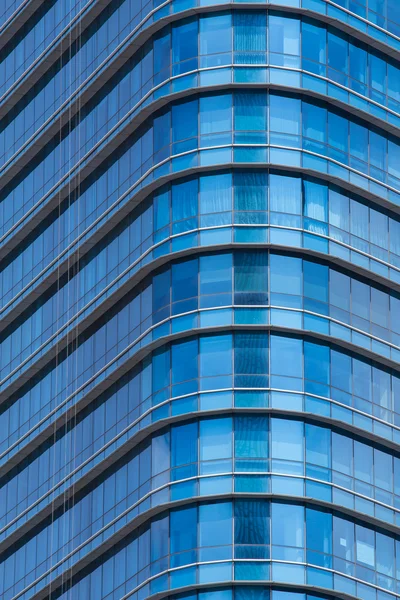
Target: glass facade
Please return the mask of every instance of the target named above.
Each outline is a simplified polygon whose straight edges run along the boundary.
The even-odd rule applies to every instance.
[[[103,0],[3,0],[0,15],[0,598],[13,600],[400,600],[400,4],[398,0]]]

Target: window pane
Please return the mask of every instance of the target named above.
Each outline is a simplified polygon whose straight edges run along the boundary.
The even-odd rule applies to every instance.
[[[198,136],[198,129],[197,125],[198,121],[198,100],[194,100],[176,104],[172,106],[172,138],[174,142]]]
[[[272,543],[274,546],[299,547],[304,547],[304,507],[301,506],[273,503],[271,512],[272,530]]]
[[[361,564],[371,568],[375,568],[375,536],[373,531],[365,527],[358,525],[357,524],[355,528],[356,534],[356,561]]]
[[[228,172],[227,174],[223,174],[204,176],[200,178],[200,214],[214,213],[228,211],[232,210],[232,176]]]
[[[304,180],[303,183],[304,207],[304,216],[310,217],[310,218],[325,222],[327,221],[328,205],[328,188],[326,185],[315,182]]]
[[[335,556],[345,561],[354,562],[354,524],[346,519],[339,518],[335,516],[333,519],[333,552]],[[335,567],[339,570],[346,573],[347,571],[345,564],[335,562]]]
[[[200,338],[200,377],[206,377],[232,373],[232,337],[229,333],[224,335],[210,336]]]
[[[270,131],[295,135],[300,135],[300,126],[301,120],[300,113],[301,107],[300,102],[298,99],[281,96],[270,95]]]
[[[235,501],[235,544],[269,544],[269,532],[268,503],[262,500],[258,501],[253,500]]]
[[[267,334],[258,332],[253,332],[249,333],[235,333],[235,374],[268,374],[268,338]]]
[[[200,98],[200,130],[201,134],[207,134],[223,132],[232,130],[232,94],[224,94],[222,95],[218,95]]]
[[[225,254],[204,256],[200,258],[200,294],[215,294],[225,292],[232,292],[232,286],[233,258],[231,253]]]
[[[266,174],[262,173],[234,172],[234,208],[239,211],[254,210],[267,210],[267,187],[268,179]]]
[[[265,92],[259,92],[253,91],[251,92],[237,92],[234,94],[235,108],[235,130],[248,131],[267,131],[267,97]]]
[[[303,68],[316,74],[325,75],[326,53],[326,37],[327,35],[325,26],[319,26],[303,20],[302,27],[302,46]]]
[[[202,15],[200,21],[200,55],[210,54],[229,52],[232,48],[232,18],[231,14],[225,14],[221,15]]]
[[[296,377],[301,378],[303,373],[303,352],[302,341],[294,338],[272,335],[271,338],[271,374],[283,375],[291,377]]]
[[[197,68],[197,61],[198,45],[198,22],[196,18],[176,25],[172,29],[172,63],[178,63],[173,66],[173,75],[184,73]]]
[[[301,214],[302,207],[301,188],[301,178],[271,174],[270,177],[270,210],[272,211],[295,214]]]
[[[295,18],[285,17],[270,15],[269,20],[269,46],[270,52],[275,53],[293,55],[299,56],[300,52],[300,20]]]
[[[196,507],[190,507],[188,508],[180,508],[176,510],[172,510],[170,516],[170,535],[171,553],[179,552],[197,547],[197,511]]]
[[[331,435],[330,430],[313,425],[305,424],[306,444],[306,462],[323,467],[330,468],[331,464]]]
[[[238,458],[268,458],[268,417],[244,415],[246,416],[235,416],[235,456]]]
[[[172,383],[175,383],[195,378],[198,376],[198,370],[197,366],[198,362],[198,340],[188,340],[190,341],[177,342],[172,345]]]
[[[309,342],[304,342],[304,362],[305,378],[323,383],[329,384],[329,348]]]
[[[203,547],[218,546],[222,544],[227,545],[232,543],[232,502],[219,502],[206,505],[200,505],[199,510],[199,546]]]
[[[198,458],[198,423],[188,423],[190,424],[178,425],[174,425],[171,429],[171,466],[176,467],[197,462]]]
[[[198,210],[198,179],[172,185],[172,217],[173,221],[181,220],[197,214]]]
[[[174,264],[172,266],[172,301],[174,302],[193,297],[198,296],[198,259],[193,259]]]
[[[307,554],[309,561],[313,564],[324,566],[330,566],[323,554],[332,554],[332,515],[321,511],[307,508],[306,511],[307,549],[312,551]]]
[[[233,437],[232,424],[232,417],[204,420],[200,422],[200,459],[203,461],[232,457],[232,441]]]
[[[332,431],[332,470],[349,475],[353,475],[353,443],[352,439]]]
[[[303,261],[304,285],[304,297],[311,298],[323,302],[328,302],[328,285],[329,269],[325,266],[307,261]]]
[[[303,462],[304,458],[304,440],[303,423],[295,421],[288,421],[284,419],[272,419],[271,424],[272,440],[271,457],[281,459],[292,461],[298,461]]]
[[[241,52],[266,51],[266,12],[256,12],[234,11],[234,49]]]

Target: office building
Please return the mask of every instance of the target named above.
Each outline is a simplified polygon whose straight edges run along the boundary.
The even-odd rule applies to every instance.
[[[3,600],[278,600],[397,600],[400,596],[400,8],[399,0],[282,0],[271,2],[217,2],[213,0],[3,0],[0,31],[0,228],[1,311],[0,318],[0,595]]]

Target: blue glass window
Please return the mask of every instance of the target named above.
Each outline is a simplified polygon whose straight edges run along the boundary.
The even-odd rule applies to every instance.
[[[352,476],[353,472],[353,443],[351,439],[345,436],[335,432],[332,432],[332,469],[337,472]],[[335,547],[334,552],[335,554]]]
[[[291,18],[286,16],[270,15],[269,20],[269,46],[271,63],[274,64],[289,66],[299,66],[297,62],[287,62],[283,56],[281,60],[279,55],[283,55],[300,56],[300,20],[296,18]]]
[[[270,174],[270,210],[272,211],[296,214],[301,214],[302,205],[301,188],[301,179],[297,177],[293,177],[280,175]]]
[[[307,552],[307,561],[313,564],[328,568],[332,568],[332,561],[331,557],[332,549],[332,515],[319,510],[306,508],[306,526],[307,534],[306,538]]]
[[[301,105],[298,99],[282,96],[270,95],[270,131],[271,129],[270,140],[270,144],[298,146],[300,145],[299,139],[301,118]]]
[[[196,309],[197,308],[198,284],[198,259],[192,259],[177,263],[172,265],[172,290],[173,314],[176,314]]]
[[[195,558],[195,552],[190,550],[196,548],[197,544],[197,507],[189,507],[187,508],[180,508],[176,510],[172,510],[170,516],[170,539],[171,567],[175,567],[194,562]]]
[[[286,303],[291,301],[288,297],[282,298],[282,294],[294,296],[298,296],[302,295],[302,282],[303,278],[302,271],[302,261],[297,258],[283,255],[273,254],[270,254],[270,261],[271,293],[274,293],[274,297],[277,297],[277,300]],[[297,305],[296,302],[293,298],[293,306]]]
[[[266,334],[257,332],[250,333],[235,333],[235,372],[239,374],[262,374],[268,372],[268,338]]]
[[[170,220],[169,207],[169,195],[168,191],[164,189],[157,192],[154,197],[154,225],[155,231],[157,231],[168,225]]]
[[[304,137],[317,142],[325,143],[327,136],[327,111],[323,108],[312,104],[308,102],[302,102],[302,112],[303,134]],[[303,143],[305,144],[304,148],[321,152],[322,148],[321,144],[308,144],[306,140]]]
[[[349,43],[350,61],[350,84],[352,88],[359,93],[365,94],[367,79],[367,59],[368,55],[365,50],[354,43]]]
[[[220,94],[207,97],[200,98],[200,122],[201,146],[218,145],[231,143],[232,117],[232,94]]]
[[[303,213],[305,217],[308,217],[314,221],[309,221],[309,229],[323,233],[327,233],[326,229],[318,227],[315,221],[327,222],[328,218],[328,186],[319,183],[303,180]]]
[[[203,553],[200,557],[201,560],[214,560],[220,556],[216,547],[222,545],[228,545],[232,544],[232,531],[233,527],[232,518],[232,502],[220,502],[204,505],[200,505],[199,510],[199,547],[211,547],[211,551],[208,555]]]
[[[353,368],[353,391],[354,395],[358,396],[366,400],[371,401],[372,392],[371,387],[372,387],[371,376],[371,366],[363,361],[353,358],[352,364]]]
[[[333,552],[335,557],[334,568],[345,573],[353,574],[353,567],[352,563],[354,562],[354,524],[351,522],[335,516],[333,518]]]
[[[235,276],[234,280],[235,290],[235,304],[267,304],[268,280],[268,275],[267,254],[260,252],[253,252],[251,253],[236,253],[234,258],[235,268]]]
[[[171,113],[169,111],[155,118],[153,122],[154,142],[154,161],[159,162],[163,160],[169,156],[170,132]]]
[[[236,92],[234,95],[235,111],[235,130],[242,131],[266,131],[267,127],[267,97],[265,92]],[[248,138],[253,139],[253,143],[257,143],[257,138]],[[259,139],[263,140],[266,138],[261,138]],[[262,141],[258,143],[263,143]]]
[[[153,320],[154,323],[158,322],[169,316],[170,312],[169,306],[170,300],[171,278],[170,270],[169,269],[158,274],[153,277],[153,283],[152,287],[153,293],[153,309],[154,313]]]
[[[235,416],[235,458],[251,458],[264,459],[268,458],[268,418],[260,416],[247,415],[239,416]],[[256,465],[247,461],[244,463],[248,468],[257,469]]]
[[[328,73],[328,77],[343,85],[347,85],[347,77],[349,69],[348,61],[349,53],[349,45],[345,36],[328,30],[328,62],[329,68]]]
[[[237,63],[254,64],[265,63],[267,42],[266,35],[266,30],[267,16],[265,12],[243,11],[234,11],[234,39],[235,61]]]
[[[371,174],[378,179],[384,181],[384,176],[382,172],[386,170],[387,148],[387,141],[385,137],[371,131],[369,135],[370,137],[370,161],[371,165],[370,170]]]
[[[164,516],[153,520],[151,524],[151,562],[156,561],[163,557],[167,557],[168,553],[169,522],[168,516]],[[167,568],[167,564],[165,564],[163,568]]]
[[[350,285],[351,281],[349,276],[332,269],[329,274],[330,278],[329,284],[329,303],[335,307],[339,308],[346,312],[350,312]],[[347,323],[349,320],[349,316],[340,311],[336,311],[331,307],[330,315]]]
[[[152,358],[153,362],[153,391],[157,391],[170,384],[170,352],[169,348],[162,348],[155,351]]]
[[[197,215],[198,209],[198,179],[193,179],[188,181],[180,183],[175,183],[172,188],[172,217],[173,221],[187,220],[187,227],[191,229],[190,224],[193,228],[193,220],[189,219],[195,215]]]
[[[232,175],[228,173],[226,174],[208,175],[200,178],[200,214],[219,213],[232,210]],[[208,226],[205,222],[203,226]],[[213,222],[214,225],[218,223]]]
[[[234,208],[238,211],[247,211],[258,210],[265,211],[267,208],[267,188],[268,178],[265,173],[234,172]]]
[[[302,65],[304,69],[320,75],[326,76],[326,37],[327,39],[326,27],[315,24],[306,20],[302,21],[302,54],[303,58]]]
[[[368,130],[364,127],[354,122],[350,122],[350,142],[351,166],[365,173],[367,172],[368,154]]]
[[[273,558],[280,560],[299,561],[303,560],[303,552],[298,550],[304,548],[304,507],[295,505],[290,505],[277,503],[273,503],[271,514],[272,532]]]
[[[329,274],[329,270],[326,266],[307,261],[303,261],[304,285],[304,293],[305,299],[308,298],[312,299],[318,303],[319,311],[323,309],[320,303],[327,303],[328,299],[329,281],[328,283]]]
[[[319,467],[323,467],[327,469],[331,467],[331,433],[329,429],[313,425],[305,424],[306,450],[306,462]],[[318,470],[313,470],[312,473],[319,478],[324,479],[328,476],[328,472],[320,469]]]
[[[182,425],[174,425],[171,429],[171,467],[181,467],[184,465],[189,465],[198,461],[198,425],[195,421],[194,423],[186,423]],[[184,477],[183,471],[180,471],[180,477]]]
[[[198,377],[198,343],[196,339],[174,343],[172,346],[172,383],[180,382],[192,379]]]
[[[356,562],[371,569],[375,569],[375,539],[374,532],[370,529],[357,524],[355,527]],[[364,579],[367,574],[365,570],[360,570],[355,573]],[[372,576],[372,572],[370,576]]]
[[[303,374],[303,353],[302,340],[289,337],[271,335],[271,374],[282,375],[290,377],[301,378]],[[285,379],[285,387],[289,389],[290,385]]]
[[[155,75],[154,80],[155,85],[157,85],[169,76],[170,72],[171,55],[171,35],[169,31],[155,38],[153,45],[154,67],[154,71]]]
[[[202,57],[202,62],[200,67],[209,67],[227,64],[231,59],[230,53],[232,49],[232,15],[230,13],[217,15],[204,15],[200,20],[200,55],[216,55],[212,56]]]
[[[231,303],[233,258],[232,252],[227,254],[210,255],[200,257],[200,295],[218,294],[222,294],[226,304]],[[213,301],[215,307],[215,297]]]
[[[232,445],[233,441],[232,428],[232,417],[225,417],[223,418],[203,420],[200,423],[200,460],[205,461],[220,459],[231,458],[232,456]]]
[[[304,426],[302,422],[294,421],[289,421],[276,418],[271,420],[271,455],[273,459],[280,459],[272,462],[279,469],[280,460],[289,463],[284,467],[289,469],[291,464],[296,473],[295,463],[299,463],[300,471],[302,475],[304,456]]]
[[[371,97],[378,102],[383,100],[383,94],[386,90],[386,62],[375,54],[371,53],[369,56],[369,84],[373,91],[371,93]]]
[[[198,23],[197,19],[182,21],[179,25],[175,25],[172,30],[172,56],[173,68],[172,72],[173,76],[193,70],[198,67],[197,61],[198,47]]]
[[[248,500],[240,501],[235,501],[235,532],[234,539],[236,544],[250,545],[265,544],[269,544],[269,525],[268,504],[264,501]],[[236,554],[237,558],[246,557],[246,553],[237,549]],[[249,548],[250,558],[253,549]]]
[[[330,147],[329,150],[329,156],[334,159],[346,164],[348,163],[348,146],[349,134],[348,136],[349,125],[348,120],[334,113],[328,112],[328,139]]]
[[[197,139],[190,139],[193,138],[197,138],[198,132],[198,100],[193,100],[172,105],[172,132],[173,150],[174,154],[191,150],[197,146]],[[181,140],[187,140],[184,142]]]
[[[204,337],[200,339],[200,377],[209,377],[232,373],[232,336],[228,334],[224,334],[222,335]]]
[[[304,376],[310,383],[313,381],[320,383],[329,385],[329,379],[330,375],[329,370],[329,348],[324,346],[312,343],[307,341],[308,342],[304,342]],[[321,389],[316,387],[314,388],[311,386],[310,393],[313,389]],[[326,393],[321,395],[328,395],[328,391],[326,389]],[[314,392],[318,394],[320,392],[316,391]]]

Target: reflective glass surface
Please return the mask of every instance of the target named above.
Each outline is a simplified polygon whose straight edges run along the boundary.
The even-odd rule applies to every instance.
[[[272,491],[298,496],[311,491],[323,500],[358,511],[390,523],[400,524],[400,459],[377,444],[362,442],[359,438],[339,429],[332,431],[329,426],[248,413],[243,415],[227,416],[175,425],[151,435],[124,456],[123,464],[119,460],[105,478],[98,479],[85,501],[80,501],[71,508],[72,517],[62,515],[59,519],[72,519],[76,524],[70,538],[62,542],[60,548],[52,548],[62,558],[62,544],[81,543],[119,515],[130,505],[138,505],[138,513],[165,502],[198,495],[199,487],[212,484],[201,479],[223,474],[234,474],[235,491]],[[18,525],[27,520],[26,510],[30,516],[42,510],[46,503],[36,501],[47,493],[47,505],[53,497],[48,492],[56,492],[57,496],[73,484],[73,478],[69,479],[68,485],[57,485],[90,454],[90,449],[101,448],[101,437],[93,439],[102,419],[110,420],[106,440],[110,440],[121,424],[112,426],[114,401],[124,402],[122,387],[120,393],[87,415],[82,415],[76,429],[56,441],[54,447],[47,448],[8,481],[2,491],[2,523],[8,525],[8,534],[14,529],[15,515],[19,515]],[[107,511],[96,508],[100,497],[125,481],[129,482],[124,503],[121,496],[113,502],[109,498]],[[207,361],[206,346],[227,343],[229,336],[200,339],[200,358],[202,365]],[[74,463],[60,465],[60,457],[72,443],[79,444]],[[235,334],[235,373],[241,370],[240,359],[244,338]],[[84,502],[93,516],[89,525],[78,517]],[[127,416],[127,406],[118,409],[126,424]],[[274,343],[286,344],[287,338],[276,336]],[[245,376],[236,373],[235,378],[244,380]],[[173,354],[180,346],[171,345]],[[200,383],[202,387],[208,382],[204,377]],[[265,355],[269,352],[265,336]],[[158,353],[152,363],[162,359]],[[87,439],[79,437],[84,430]],[[260,344],[255,334],[252,339]]]
[[[81,259],[78,273],[63,279],[52,297],[37,301],[37,310],[32,319],[40,319],[39,314],[46,312],[49,325],[40,328],[43,339],[62,325],[103,290],[133,263],[138,269],[147,260],[178,249],[178,238],[170,248],[164,241],[179,235],[182,249],[185,239],[190,239],[190,246],[209,245],[212,241],[212,232],[207,233],[208,239],[197,241],[192,232],[219,227],[220,240],[228,243],[231,239],[224,230],[230,226],[236,226],[234,241],[238,243],[278,241],[284,234],[281,228],[304,230],[306,237],[298,242],[293,231],[289,246],[307,246],[315,251],[328,252],[397,282],[400,278],[399,220],[397,216],[367,203],[337,187],[328,185],[319,180],[280,173],[253,171],[236,171],[189,179],[163,187],[126,219],[85,257]],[[40,283],[47,273],[38,277],[40,267],[54,258],[65,243],[70,241],[69,234],[65,235],[64,244],[51,246],[52,236],[58,234],[59,223],[57,219],[1,272],[4,304],[34,275]],[[39,342],[27,336],[23,350],[31,344],[32,348],[38,347]],[[10,309],[22,299],[18,294]],[[32,291],[32,286],[25,286],[25,295]],[[267,225],[275,230],[267,237]],[[223,194],[224,198],[217,201],[217,194]],[[284,203],[279,199],[282,193],[286,199]],[[41,258],[48,248],[50,253]],[[52,316],[57,314],[57,324]],[[324,240],[329,237],[330,245]],[[10,289],[14,280],[16,284]]]
[[[323,103],[279,94],[253,91],[209,95],[173,104],[171,108],[157,114],[135,134],[129,137],[109,161],[104,165],[107,169],[96,173],[95,181],[89,180],[84,186],[86,196],[91,198],[89,205],[94,202],[93,191],[100,187],[99,206],[103,203],[102,195],[108,196],[108,203],[137,183],[151,169],[158,165],[159,169],[149,172],[148,181],[184,169],[224,162],[270,162],[314,169],[344,179],[385,198],[389,197],[390,191],[386,186],[400,191],[400,179],[398,161],[400,143],[388,134],[381,133],[354,118],[346,118],[344,114]],[[67,176],[75,160],[72,155],[81,156],[81,149],[71,141],[80,131],[73,129],[21,183],[11,183],[2,193],[0,208],[3,212],[3,232],[37,202],[63,175]],[[185,118],[192,124],[189,130],[181,125]],[[85,158],[79,165],[84,166],[90,158]],[[81,204],[85,203],[81,194]]]
[[[131,373],[133,380],[132,389],[124,379],[121,398],[118,402],[122,412],[112,415],[118,393],[114,390],[107,412],[107,421],[112,433],[101,432],[104,425],[104,409],[100,408],[99,424],[96,428],[97,434],[91,434],[93,424],[84,425],[88,444],[92,444],[90,435],[94,435],[91,453],[96,451],[131,422],[135,422],[153,406],[162,403],[169,398],[196,394],[200,391],[239,388],[270,388],[295,392],[305,392],[317,397],[328,398],[346,407],[352,407],[364,415],[354,421],[357,426],[391,439],[383,422],[400,425],[398,396],[399,392],[399,380],[397,371],[383,368],[379,363],[364,359],[356,354],[346,353],[343,349],[310,340],[304,348],[300,338],[287,338],[280,343],[278,338],[272,337],[274,352],[266,363],[259,360],[264,348],[269,347],[268,336],[255,333],[243,339],[243,356],[247,356],[254,340],[254,361],[259,362],[258,369],[245,363],[238,370],[244,376],[233,379],[231,355],[233,344],[230,336],[220,338],[228,345],[222,348],[218,358],[226,357],[226,371],[216,378],[210,373],[205,381],[199,381],[198,361],[199,349],[197,343],[176,342],[172,356],[169,349],[154,355],[137,371]],[[60,391],[49,408],[47,398],[54,385],[54,374],[52,383],[52,377],[45,377],[28,391],[3,414],[2,418],[4,423],[2,448],[6,458],[8,445],[12,448],[19,438],[33,428],[33,436],[42,429],[38,426],[41,419],[65,397],[65,390]],[[352,423],[350,411],[337,408],[335,419]],[[316,411],[321,414],[330,414],[325,402],[316,402],[311,412]],[[292,406],[303,406],[293,395]],[[192,373],[186,372],[187,362],[194,367]],[[379,419],[374,428],[370,417]],[[267,400],[260,400],[262,406],[268,406]],[[257,339],[265,340],[257,347]],[[29,412],[25,408],[28,403],[32,407]],[[183,365],[180,373],[178,368],[180,361]],[[131,389],[128,401],[125,395]],[[55,417],[50,413],[48,420]],[[250,368],[256,371],[248,374]],[[101,441],[95,442],[99,435]],[[171,368],[174,374],[171,380]],[[188,360],[181,360],[184,355]],[[61,405],[61,412],[66,408]],[[222,313],[217,313],[220,319]]]
[[[48,0],[19,30],[17,34],[2,50],[0,57],[0,97],[4,94],[8,88],[14,84],[41,54],[46,49],[89,2],[70,2],[70,0]]]
[[[177,262],[144,281],[139,289],[135,289],[112,308],[94,330],[81,333],[78,349],[72,349],[58,357],[57,365],[50,363],[41,378],[50,382],[62,374],[63,396],[80,386],[140,336],[159,323],[172,322],[172,333],[178,326],[180,316],[188,315],[193,327],[198,311],[202,314],[210,309],[237,306],[247,307],[247,311],[237,311],[236,323],[251,324],[252,307],[271,307],[271,321],[266,311],[265,322],[300,329],[308,329],[315,318],[317,331],[351,341],[356,345],[366,347],[395,359],[399,353],[400,299],[397,294],[388,292],[321,263],[290,256],[261,252],[241,252],[204,256]],[[49,349],[49,343],[29,358],[29,347],[25,355],[26,360],[19,372],[10,370],[14,364],[5,365],[3,389]],[[20,347],[7,338],[2,351],[18,364],[21,363]],[[43,318],[50,319],[49,307],[41,313]],[[15,331],[15,341],[21,334],[21,329]],[[17,401],[25,403],[25,394]],[[38,321],[38,330],[45,329]],[[13,347],[18,352],[12,356]],[[169,325],[164,333],[170,333]],[[28,416],[26,408],[23,415]]]
[[[216,0],[54,0],[38,3],[5,0],[0,9],[0,80],[1,84],[0,165],[0,595],[3,600],[280,600],[400,600],[400,37],[398,0],[290,0],[223,3]]]
[[[237,580],[284,581],[301,585],[305,584],[342,591],[355,595],[359,586],[361,591],[366,589],[374,599],[386,590],[396,593],[396,571],[400,548],[400,542],[396,535],[382,532],[370,525],[363,524],[341,515],[309,505],[267,501],[263,499],[238,499],[234,501],[204,502],[192,504],[162,512],[125,538],[122,548],[116,547],[107,561],[86,577],[96,586],[93,591],[99,599],[113,590],[114,564],[118,563],[123,575],[121,582],[129,578],[129,591],[133,591],[149,582],[148,594],[191,585]],[[43,544],[31,544],[37,550],[26,554],[40,560],[47,538],[43,536]],[[48,566],[45,561],[33,571],[40,576]],[[12,575],[12,569],[5,569],[5,586]],[[20,597],[32,597],[34,586]],[[103,590],[98,571],[102,572]]]
[[[394,113],[400,114],[400,77],[399,62],[344,34],[317,21],[273,12],[237,12],[212,14],[179,22],[163,29],[149,40],[112,78],[81,114],[82,127],[93,135],[98,129],[100,137],[127,113],[129,109],[145,97],[147,102],[174,92],[184,85],[183,75],[198,69],[202,71],[198,85],[213,85],[211,69],[219,69],[218,77],[226,78],[228,65],[242,65],[241,69],[234,69],[234,81],[250,84],[260,82],[280,83],[276,78],[283,73],[282,68],[316,74],[318,78],[303,77],[303,81],[293,72],[291,85],[327,94],[346,102],[344,87],[356,93],[349,96],[355,107],[398,126],[399,122],[391,112],[385,114],[384,106]],[[87,50],[85,45],[106,44],[108,35],[103,31],[110,21],[102,14],[91,27],[92,39],[88,34],[67,64],[60,63],[47,73],[29,96],[12,110],[3,121],[0,136],[0,146],[4,160],[8,160],[34,132],[51,118],[53,114],[84,81],[87,87],[87,79],[99,64]],[[324,92],[321,77],[333,83]],[[268,78],[262,65],[271,67]],[[171,85],[166,84],[171,77],[177,80]],[[360,96],[370,98],[373,103],[362,100]],[[61,87],[61,82],[66,79],[69,85]],[[257,38],[253,36],[253,31],[259,31]],[[218,44],[214,41],[218,32]]]

